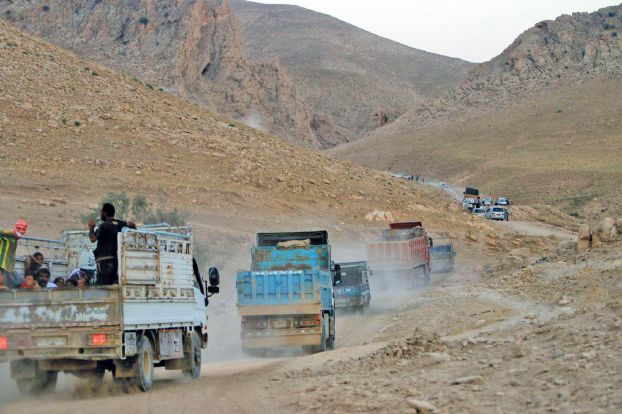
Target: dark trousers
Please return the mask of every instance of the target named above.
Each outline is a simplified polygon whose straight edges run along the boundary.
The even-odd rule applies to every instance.
[[[108,260],[97,261],[97,270],[96,285],[109,285],[118,284],[118,264],[117,259],[106,259]]]

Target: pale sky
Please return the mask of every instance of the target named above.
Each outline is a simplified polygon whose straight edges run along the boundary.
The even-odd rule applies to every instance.
[[[592,12],[604,7],[621,4],[619,0],[434,0],[252,0],[256,2],[276,4],[293,4],[330,15],[378,35],[391,39],[415,48],[448,56],[457,57],[474,62],[486,61],[499,54],[520,34],[540,21],[553,19],[562,14],[570,14],[574,12]]]

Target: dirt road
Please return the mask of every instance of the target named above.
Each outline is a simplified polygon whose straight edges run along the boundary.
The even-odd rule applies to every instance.
[[[615,250],[608,256],[573,264],[568,252],[552,254],[549,262],[522,268],[480,273],[476,270],[481,259],[476,253],[459,255],[458,271],[450,275],[435,275],[430,287],[416,292],[375,294],[368,314],[338,314],[337,345],[334,351],[315,355],[262,359],[244,359],[231,341],[216,341],[207,352],[202,378],[191,382],[175,372],[157,371],[155,388],[149,393],[124,394],[113,388],[111,378],[106,378],[105,387],[96,395],[87,395],[72,377],[62,376],[57,393],[33,399],[18,396],[13,385],[2,384],[0,414],[62,414],[78,412],[99,413],[191,413],[207,411],[233,413],[348,412],[416,412],[409,399],[425,400],[441,408],[442,412],[616,412],[622,405],[615,391],[622,386],[619,363],[622,352],[622,332],[619,311],[607,311],[612,296],[622,297],[619,279],[610,278],[622,274],[622,254]],[[209,320],[226,320],[226,326],[213,325],[212,335],[236,336],[236,321],[231,308],[218,306]],[[566,238],[569,234],[553,232],[548,228],[539,230],[539,235]],[[595,272],[601,276],[595,281],[588,276]],[[600,370],[600,378],[591,373],[594,369]],[[518,225],[514,230],[523,231],[525,227]]]

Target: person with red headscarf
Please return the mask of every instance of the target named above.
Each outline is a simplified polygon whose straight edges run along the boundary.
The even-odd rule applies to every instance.
[[[16,280],[18,279],[23,279],[14,274],[16,250],[17,248],[17,240],[25,235],[28,227],[26,221],[20,218],[15,224],[13,230],[0,230],[0,271],[2,271],[4,275],[4,281],[8,287],[16,288],[21,286],[24,280]]]

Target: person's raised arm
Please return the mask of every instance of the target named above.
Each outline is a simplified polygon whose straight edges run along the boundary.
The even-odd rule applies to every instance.
[[[94,219],[90,219],[87,224],[89,229],[89,238],[93,243],[97,241],[97,237],[94,230],[96,225],[96,221]]]

